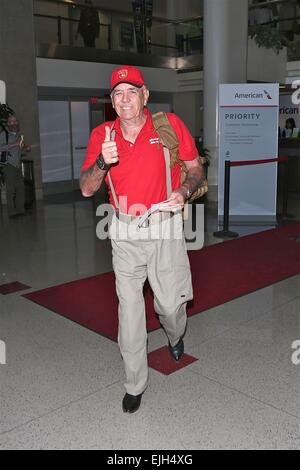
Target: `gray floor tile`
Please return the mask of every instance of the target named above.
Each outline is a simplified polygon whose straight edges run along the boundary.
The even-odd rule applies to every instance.
[[[185,343],[187,348],[191,348],[194,344],[199,344],[221,334],[227,330],[259,317],[269,312],[273,311],[274,308],[287,304],[290,300],[298,298],[300,294],[300,275],[289,278],[281,282],[238,298],[226,303],[189,317],[187,332],[185,338]],[[149,350],[151,351],[166,344],[166,337],[163,331],[156,331],[149,334]]]
[[[6,385],[0,372],[1,385],[0,386],[0,398],[1,402],[0,413],[0,434],[10,430],[25,423],[34,418],[37,418],[39,415],[34,406],[29,403],[24,397],[20,395],[19,391],[9,387]]]
[[[151,372],[150,385],[143,398],[140,410],[134,415],[124,414],[121,409],[122,387],[118,384],[69,405],[0,436],[0,448],[5,449],[117,449],[121,450],[140,449],[218,449],[223,448],[246,449],[278,449],[283,448],[296,449],[299,443],[299,420],[204,378],[200,378],[186,370],[166,379],[155,372]]]
[[[300,300],[294,300],[289,303],[253,320],[226,331],[217,337],[204,343],[194,344],[188,349],[189,353],[200,359],[190,367],[196,372],[272,405],[280,409],[300,417],[300,368],[292,363],[291,358],[293,350],[291,348],[292,342],[300,336],[299,325]]]
[[[16,298],[14,303],[15,307],[14,311],[5,315],[0,319],[1,331],[1,338],[6,342],[7,354],[7,364],[1,368],[2,379],[7,386],[17,391],[19,395],[29,402],[38,413],[46,412],[89,393],[103,388],[119,380],[123,380],[124,374],[122,362],[117,344],[45,309],[33,304],[29,307],[30,303],[24,299]]]

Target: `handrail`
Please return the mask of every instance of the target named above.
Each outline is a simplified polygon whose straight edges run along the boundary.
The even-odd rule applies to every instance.
[[[192,17],[185,18],[181,19],[173,20],[165,18],[154,16],[145,15],[141,13],[141,16],[146,19],[152,19],[150,20],[168,24],[172,24],[176,25],[177,24],[195,21],[199,20],[203,20],[203,16],[199,15]],[[119,16],[127,16],[133,12],[131,11],[118,10],[105,7],[100,7],[96,5],[93,5],[95,9],[101,12],[113,14],[117,14]],[[77,1],[67,0],[51,0],[58,4],[63,4],[67,6],[73,6],[77,7],[82,8],[86,7],[86,4]],[[50,0],[34,0],[40,2],[46,2]]]
[[[60,15],[54,15],[38,14],[34,14],[34,17],[40,17],[54,19],[60,19],[66,21],[74,22],[79,23],[79,19],[65,17]],[[100,23],[100,26],[105,26],[110,27],[111,25],[107,23]]]
[[[187,34],[179,34],[176,38],[176,45],[168,45],[155,42],[151,43],[151,40],[145,41],[145,53],[150,52],[147,48],[152,46],[166,49],[167,50],[177,50],[177,57],[189,55],[191,52],[195,51],[195,43],[194,41],[203,39],[203,35],[191,36]],[[41,18],[46,18],[52,20],[56,20],[57,24],[57,30],[58,44],[62,45],[62,21],[75,24],[79,24],[79,19],[67,17],[68,16],[53,15],[38,13],[34,13],[34,17]],[[255,33],[255,28],[259,28],[261,26],[267,26],[269,25],[274,27],[287,22],[296,21],[300,21],[300,14],[285,18],[275,18],[269,21],[259,23],[249,24],[249,29],[250,35],[252,29]],[[112,49],[112,29],[113,25],[109,23],[100,23],[100,27],[107,28],[107,35],[108,49]],[[253,8],[258,8],[264,5],[271,6],[277,4],[283,4],[287,2],[283,0],[276,0],[268,2],[252,5]],[[83,6],[82,4],[60,0],[53,0],[56,2],[70,5]],[[174,24],[178,24],[181,20],[171,22]],[[128,17],[129,12],[121,12]],[[191,20],[195,20],[202,17],[195,17]],[[162,21],[167,24],[168,19]],[[39,2],[48,0],[35,0]],[[98,8],[99,11],[103,11],[103,9]],[[108,11],[113,12],[113,10],[106,10]],[[119,11],[117,15],[121,15]],[[288,49],[291,46],[287,45]]]
[[[70,18],[63,16],[48,15],[46,14],[34,13],[34,17],[43,18],[47,18],[52,20],[56,20],[57,24],[57,31],[58,43],[61,44],[62,42],[62,34],[61,21],[67,21],[73,23],[79,23],[79,19]],[[163,44],[155,43],[148,39],[147,46],[151,47],[151,46],[163,48],[176,50],[179,56],[179,52],[178,46],[174,46]],[[188,37],[182,38],[182,41],[188,43],[190,38],[192,40],[195,39],[199,39],[203,36],[194,36],[192,37]],[[111,24],[104,23],[100,23],[100,26],[104,26],[108,28],[108,34],[111,35]],[[108,36],[109,48],[111,50],[110,38]],[[41,1],[43,0],[38,0]]]
[[[41,14],[36,14],[35,12],[34,17],[53,19],[57,20],[57,30],[58,44],[62,45],[62,27],[61,23],[63,21],[61,20],[75,23],[79,23],[79,20],[62,16],[57,16]],[[111,48],[111,25],[109,24],[104,23],[100,23],[101,28],[103,26],[108,28],[108,38],[107,36],[108,46],[110,50]]]
[[[275,5],[291,3],[297,4],[297,0],[268,0],[270,1],[261,2],[263,3],[249,5],[249,10],[256,9],[270,7],[274,6]]]
[[[147,44],[150,46],[153,46],[165,48],[173,49],[177,50],[177,47],[175,46],[166,45],[162,44],[154,43],[150,41],[149,40]]]
[[[281,23],[289,21],[298,20],[300,20],[300,14],[292,17],[281,19],[275,19],[267,22],[259,23],[250,26],[252,26],[269,25]]]
[[[156,16],[143,15],[141,12],[141,16],[147,19],[168,24],[172,24],[176,25],[200,20],[204,20],[202,15],[198,15],[191,17],[174,20],[168,18],[164,18]],[[262,3],[249,5],[249,10],[259,9],[264,8],[271,8],[274,6],[282,4],[289,4],[293,3],[297,6],[297,0],[269,0]],[[108,13],[112,14],[116,14],[120,16],[127,16],[133,12],[130,11],[118,10],[105,7],[94,5],[94,8],[100,12]],[[73,6],[83,8],[87,5],[79,1],[71,0],[51,0],[55,3],[59,4],[63,4],[67,6]],[[50,0],[34,0],[37,2],[47,2]],[[289,21],[285,19],[281,21]]]

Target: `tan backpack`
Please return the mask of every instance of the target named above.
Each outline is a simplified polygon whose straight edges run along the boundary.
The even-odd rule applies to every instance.
[[[162,112],[158,112],[151,115],[153,123],[155,129],[158,133],[162,143],[170,152],[170,168],[173,168],[177,162],[181,167],[181,184],[186,180],[187,170],[184,161],[180,160],[179,155],[179,144],[177,136],[167,117],[166,113]],[[201,197],[208,192],[208,182],[206,178],[202,184],[192,195],[189,200],[192,201]],[[199,156],[197,158],[201,164],[205,164],[207,160],[203,157]]]

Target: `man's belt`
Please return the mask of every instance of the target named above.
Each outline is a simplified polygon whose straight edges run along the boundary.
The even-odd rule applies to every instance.
[[[137,228],[147,228],[153,224],[157,224],[163,221],[171,218],[174,216],[174,212],[159,212],[155,209],[151,212],[152,207],[141,216],[135,216],[117,211],[116,212],[116,216],[119,220],[128,224],[132,224],[137,225]]]

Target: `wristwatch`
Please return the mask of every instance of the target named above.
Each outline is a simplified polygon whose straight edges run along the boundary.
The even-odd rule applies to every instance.
[[[96,160],[96,163],[99,169],[103,171],[107,171],[110,167],[110,165],[106,163],[105,162],[103,157],[101,153]]]

